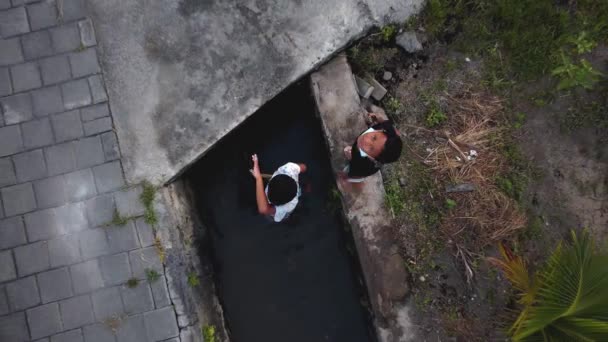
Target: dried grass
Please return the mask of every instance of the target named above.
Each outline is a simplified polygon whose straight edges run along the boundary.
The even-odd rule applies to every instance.
[[[448,121],[443,131],[425,131],[429,134],[434,134],[437,140],[442,141],[432,148],[423,162],[434,171],[434,177],[440,185],[471,183],[477,188],[474,192],[445,194],[446,198],[456,201],[457,205],[445,214],[441,224],[441,232],[458,247],[466,266],[466,253],[478,253],[485,247],[498,241],[512,238],[518,230],[526,226],[526,217],[515,201],[503,193],[495,184],[495,180],[508,167],[506,158],[501,152],[506,132],[501,124],[503,109],[502,100],[488,94],[464,91],[457,96],[448,96]],[[471,156],[471,150],[477,151],[477,157]]]

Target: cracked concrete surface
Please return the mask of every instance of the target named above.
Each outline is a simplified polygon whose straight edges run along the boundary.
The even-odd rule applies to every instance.
[[[121,147],[127,180],[131,182],[147,179],[156,182],[164,182],[172,179],[225,135],[276,94],[372,27],[405,20],[420,9],[423,0],[398,0],[282,1],[260,0],[233,1],[193,0],[167,0],[163,1],[125,0],[90,1],[87,5],[94,18],[112,110]]]

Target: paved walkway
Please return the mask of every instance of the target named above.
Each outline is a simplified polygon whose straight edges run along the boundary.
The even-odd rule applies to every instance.
[[[63,0],[34,2],[26,0],[0,0],[0,341],[75,341],[96,342],[179,341],[175,312],[168,295],[164,270],[154,246],[154,230],[140,218],[145,209],[139,200],[140,187],[126,187],[107,97],[95,48],[96,41],[92,24],[86,16],[83,0]],[[116,209],[123,216],[139,217],[122,226],[109,226]],[[148,281],[146,274],[153,270],[161,276],[156,281]],[[130,287],[125,284],[132,278],[140,279],[136,286]]]

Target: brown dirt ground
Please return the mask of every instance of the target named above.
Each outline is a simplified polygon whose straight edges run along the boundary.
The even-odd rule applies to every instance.
[[[483,60],[475,59],[465,61],[466,56],[451,50],[449,46],[433,43],[420,54],[412,55],[401,52],[385,62],[384,69],[377,73],[376,79],[381,79],[385,70],[393,72],[393,79],[383,82],[389,91],[402,105],[394,116],[405,138],[404,152],[400,162],[383,170],[387,182],[398,182],[405,193],[413,197],[405,198],[406,208],[403,213],[395,216],[395,238],[399,240],[412,277],[412,300],[418,310],[413,316],[419,329],[419,336],[425,341],[484,341],[505,340],[504,327],[512,315],[514,303],[510,287],[500,272],[490,265],[485,258],[498,255],[493,245],[472,253],[469,260],[474,276],[468,284],[462,259],[457,257],[453,241],[442,236],[436,224],[420,225],[435,210],[443,210],[441,190],[429,186],[428,192],[410,192],[422,181],[420,177],[433,177],[428,168],[415,160],[438,143],[411,126],[425,126],[424,119],[429,107],[429,98],[435,98],[440,108],[448,112],[447,94],[457,94],[464,89],[488,91],[483,82]],[[580,111],[583,105],[596,101],[608,108],[606,87],[602,86],[593,92],[556,93],[552,82],[547,79],[512,90],[511,96],[502,96],[508,104],[505,113],[508,118],[515,113],[525,113],[525,119],[520,128],[513,130],[512,139],[529,163],[535,174],[519,202],[522,210],[527,213],[529,225],[510,241],[516,252],[523,254],[534,268],[571,229],[590,228],[598,239],[606,240],[608,231],[608,129],[569,123],[565,118],[570,110]],[[600,46],[588,57],[595,67],[608,74],[608,48]],[[543,105],[533,99],[543,97]]]

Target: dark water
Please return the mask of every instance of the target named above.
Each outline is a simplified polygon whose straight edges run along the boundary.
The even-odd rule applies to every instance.
[[[374,341],[366,313],[360,302],[364,291],[358,284],[352,259],[348,254],[342,224],[328,202],[329,189],[334,185],[326,150],[306,82],[291,87],[265,106],[248,121],[225,139],[186,175],[195,186],[200,213],[203,221],[212,231],[213,253],[219,289],[230,331],[234,342],[313,342],[322,341],[343,342]],[[296,210],[286,222],[277,224],[257,214],[255,202],[255,184],[248,171],[250,155],[255,152],[259,155],[261,172],[271,174],[275,169],[289,161],[308,164],[308,172],[299,176],[303,194]]]

